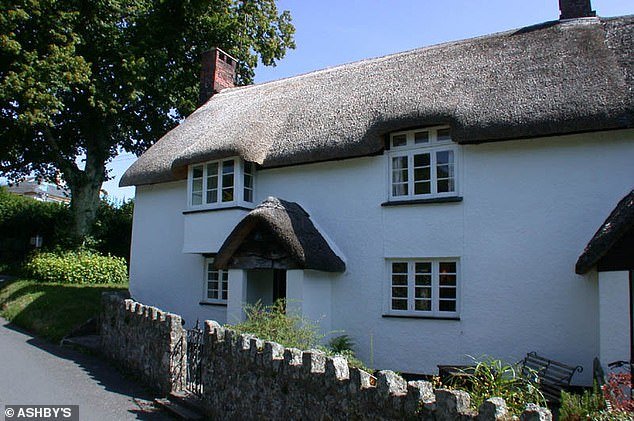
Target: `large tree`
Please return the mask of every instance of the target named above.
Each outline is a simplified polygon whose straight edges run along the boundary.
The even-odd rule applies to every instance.
[[[274,65],[294,43],[290,14],[286,11],[279,13],[274,0],[0,0],[0,174],[14,180],[32,172],[49,179],[60,175],[70,188],[74,234],[81,239],[89,232],[98,205],[101,184],[108,179],[106,164],[122,150],[140,154],[197,107],[201,52],[213,47],[220,47],[238,59],[237,83],[250,84],[259,59],[264,65]]]

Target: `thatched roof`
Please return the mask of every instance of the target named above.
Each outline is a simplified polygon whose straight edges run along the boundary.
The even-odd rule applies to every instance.
[[[257,229],[263,229],[272,235],[275,240],[284,247],[299,268],[317,270],[329,272],[345,272],[345,264],[342,260],[331,248],[326,240],[315,226],[306,212],[300,205],[273,197],[269,197],[244,217],[227,238],[219,250],[214,260],[215,268],[224,269],[230,266],[232,258],[252,232]]]
[[[634,228],[634,190],[633,190],[621,200],[592,238],[579,258],[576,264],[576,274],[583,274],[587,272],[599,262],[610,250],[626,233]]]
[[[184,167],[192,163],[238,155],[263,167],[270,167],[368,155],[380,152],[384,146],[384,135],[394,130],[426,125],[449,124],[454,141],[465,144],[634,127],[634,103],[632,95],[634,16],[614,18],[591,18],[550,22],[509,32],[424,48],[374,59],[357,62],[263,84],[222,90],[166,135],[135,162],[120,181],[123,186],[165,182],[186,177]]]

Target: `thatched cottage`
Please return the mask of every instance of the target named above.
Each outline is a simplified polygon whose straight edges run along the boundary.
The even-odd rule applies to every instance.
[[[561,20],[477,38],[443,44],[349,64],[258,85],[233,88],[234,59],[217,49],[205,55],[201,84],[204,104],[141,156],[124,175],[121,185],[136,185],[130,288],[136,300],[184,315],[189,325],[206,318],[228,323],[242,319],[243,304],[285,298],[295,310],[320,323],[323,332],[344,332],[355,341],[359,357],[376,367],[416,373],[434,373],[438,364],[459,364],[485,354],[513,362],[531,350],[585,370],[575,381],[588,384],[595,355],[605,362],[630,358],[630,286],[633,266],[631,193],[634,183],[633,17],[595,18],[588,1],[561,0]]]

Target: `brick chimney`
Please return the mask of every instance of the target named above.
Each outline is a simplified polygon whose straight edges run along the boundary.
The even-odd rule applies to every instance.
[[[592,10],[591,0],[559,0],[560,16],[560,20],[569,19],[588,17],[592,17],[596,16],[596,12]]]
[[[199,105],[204,104],[213,95],[226,88],[234,87],[235,73],[237,64],[237,60],[217,47],[202,53],[202,63],[200,79]]]

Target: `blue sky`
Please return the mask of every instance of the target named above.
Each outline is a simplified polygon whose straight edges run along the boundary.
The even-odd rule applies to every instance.
[[[558,0],[445,0],[441,1],[417,0],[282,0],[277,3],[280,10],[290,10],[296,30],[296,49],[288,52],[286,57],[275,67],[257,67],[255,83],[261,83],[368,58],[380,56],[421,47],[493,33],[558,19]],[[104,184],[104,189],[117,199],[134,197],[134,188],[118,188],[119,177],[136,160],[133,155],[125,154],[117,157],[109,167],[114,179]],[[594,0],[591,5],[600,17],[634,14],[634,0]]]

